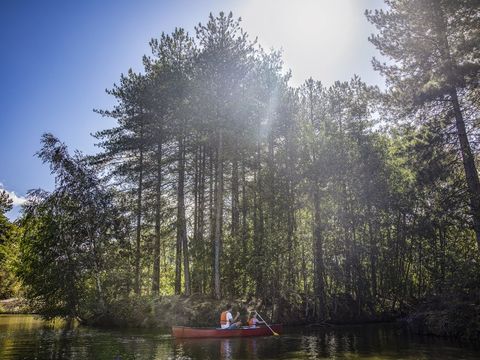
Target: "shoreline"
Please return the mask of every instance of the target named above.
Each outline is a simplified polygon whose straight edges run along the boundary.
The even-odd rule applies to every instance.
[[[418,335],[457,339],[463,342],[475,344],[480,344],[480,304],[458,300],[445,303],[426,303],[407,314],[394,313],[390,314],[385,313],[367,318],[353,319],[342,321],[331,319],[320,322],[307,322],[300,318],[280,319],[274,319],[288,327],[303,327],[309,329],[322,329],[381,324],[397,324]],[[176,296],[155,299],[139,298],[120,301],[110,305],[106,312],[79,321],[79,324],[90,327],[117,329],[121,328],[138,329],[168,329],[174,325],[200,327],[210,326],[216,323],[216,315],[226,305],[226,300],[217,300],[202,298],[195,299]],[[42,315],[33,311],[28,305],[27,300],[20,298],[0,299],[0,315],[29,315],[43,317]],[[249,306],[239,301],[230,301],[242,311],[242,317],[246,316],[245,309]],[[271,310],[264,308],[262,312],[269,314]]]
[[[27,303],[27,300],[22,298],[11,298],[7,299],[0,299],[0,314],[4,314],[13,315],[17,314],[20,315],[38,315],[31,310]]]

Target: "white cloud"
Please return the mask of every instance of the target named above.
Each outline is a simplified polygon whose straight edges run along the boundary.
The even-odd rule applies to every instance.
[[[22,196],[18,196],[14,191],[8,191],[8,190],[4,188],[3,184],[0,181],[0,190],[2,190],[6,191],[6,192],[12,200],[13,202],[13,206],[19,206],[24,204],[28,201],[27,200],[26,198]]]
[[[27,201],[27,199],[25,197],[19,196],[16,195],[15,192],[11,191],[13,192],[8,192],[10,197],[11,197],[13,201],[13,205],[16,206],[22,205],[26,203]]]

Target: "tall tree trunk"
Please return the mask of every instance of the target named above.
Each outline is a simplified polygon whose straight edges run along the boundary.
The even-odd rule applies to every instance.
[[[450,93],[456,122],[457,134],[459,140],[466,179],[468,187],[469,197],[474,229],[476,235],[477,245],[477,249],[480,253],[480,182],[473,155],[468,138],[462,112],[460,106],[456,89],[452,89]]]
[[[261,146],[260,142],[257,142],[256,161],[254,176],[255,189],[254,196],[254,226],[253,230],[254,246],[254,250],[256,262],[254,276],[256,288],[256,293],[260,298],[264,299],[266,294],[263,274],[264,270],[264,251],[263,247],[264,225],[264,219],[262,206],[263,190],[263,180],[261,174]]]
[[[294,286],[295,278],[295,264],[294,259],[296,247],[294,236],[294,232],[296,227],[295,220],[295,205],[294,182],[294,164],[293,145],[292,141],[294,137],[291,126],[287,129],[286,149],[287,157],[286,157],[287,179],[287,197],[288,201],[287,206],[287,231],[288,261],[287,280],[287,284],[290,290]]]
[[[326,319],[326,314],[325,273],[323,247],[323,241],[322,222],[320,204],[320,193],[318,173],[315,173],[312,184],[314,212],[313,217],[313,241],[314,275],[315,308],[315,314],[318,319]],[[312,128],[315,128],[314,117],[314,101],[313,88],[309,87],[309,117]],[[311,151],[313,167],[317,167],[317,149],[313,146]]]
[[[203,293],[204,289],[203,285],[204,279],[205,258],[204,239],[204,229],[205,183],[205,153],[203,145],[199,145],[197,148],[195,158],[195,184],[194,188],[195,198],[194,221],[194,242],[192,247],[194,251],[192,258],[193,263],[192,266],[191,285],[193,293]]]
[[[457,135],[459,140],[462,157],[469,195],[470,206],[474,229],[476,236],[478,253],[480,250],[480,183],[478,173],[476,168],[475,161],[468,138],[456,87],[452,85],[449,92],[456,122]],[[440,45],[439,47],[442,57],[442,61],[446,61],[445,74],[448,77],[452,77],[456,72],[457,65],[452,55],[449,42],[447,35],[447,19],[445,15],[440,2],[432,0],[431,2],[433,6],[435,16],[434,18],[439,34]]]
[[[375,229],[373,229],[372,220],[372,215],[370,209],[369,209],[367,214],[368,218],[369,239],[370,243],[370,266],[371,282],[371,286],[372,296],[375,302],[377,295],[377,245],[375,235]]]
[[[287,285],[289,289],[292,289],[294,282],[295,265],[293,260],[295,255],[294,252],[294,230],[295,226],[294,207],[294,198],[292,192],[292,187],[291,180],[288,180],[288,198],[289,200],[287,206],[287,242],[288,258],[287,281]]]
[[[156,182],[155,205],[155,230],[154,253],[153,265],[152,286],[152,292],[155,296],[159,294],[160,284],[160,259],[161,237],[161,208],[162,166],[162,143],[160,142],[157,146],[157,177]]]
[[[314,236],[314,280],[316,304],[316,317],[320,320],[326,318],[326,311],[325,288],[324,275],[325,271],[324,266],[323,242],[321,222],[320,199],[320,192],[316,183],[313,190],[314,214],[314,224],[313,228]]]
[[[142,209],[142,203],[143,181],[143,126],[140,132],[140,141],[139,168],[139,175],[137,195],[137,210],[136,233],[136,240],[135,263],[135,278],[134,289],[136,295],[140,294],[140,269],[141,247],[141,231]]]
[[[184,290],[186,296],[190,295],[190,281],[189,260],[188,243],[186,227],[185,202],[184,192],[185,172],[185,162],[184,139],[182,136],[178,142],[179,153],[178,154],[178,177],[177,200],[177,244],[180,243],[182,248],[184,273]]]
[[[215,268],[215,213],[214,204],[216,203],[217,191],[217,166],[216,164],[218,156],[216,151],[210,146],[209,153],[209,231],[209,249],[208,254],[212,257],[208,258],[211,265],[212,270]],[[210,287],[212,296],[214,296],[215,282],[215,272],[211,270],[211,285]]]
[[[198,230],[197,241],[199,242],[201,254],[200,258],[201,264],[201,273],[200,280],[201,286],[200,288],[202,293],[205,293],[207,280],[206,279],[206,262],[205,253],[206,255],[204,238],[205,220],[204,210],[205,204],[205,183],[206,175],[205,177],[206,167],[206,155],[205,146],[201,147],[199,186],[199,197],[198,222]]]
[[[248,203],[247,205],[246,182],[246,170],[245,161],[242,161],[242,258],[247,258],[247,240],[248,232],[247,234],[248,229],[247,218],[247,209]],[[242,277],[242,288],[244,292],[246,291],[247,275],[244,270]]]
[[[194,183],[193,187],[194,199],[194,208],[193,213],[194,221],[192,247],[192,268],[191,289],[192,293],[200,292],[199,279],[201,271],[198,265],[200,262],[201,257],[200,252],[200,244],[198,240],[198,224],[199,202],[199,195],[200,163],[201,150],[201,146],[196,145],[195,149],[194,164]]]
[[[220,265],[222,234],[223,197],[223,133],[220,128],[218,136],[218,148],[217,171],[217,177],[218,181],[217,186],[216,210],[215,221],[215,237],[214,242],[215,246],[214,261],[214,292],[215,298],[220,299],[221,295],[220,272]]]
[[[182,271],[182,248],[183,246],[181,217],[180,202],[180,166],[179,164],[179,172],[177,188],[177,212],[176,235],[175,268],[175,275],[174,290],[177,295],[181,293]],[[179,141],[179,155],[182,150]],[[180,165],[180,161],[181,155],[178,159]]]
[[[439,289],[442,293],[444,288],[445,282],[446,260],[446,238],[444,222],[442,220],[439,230],[440,252],[440,284]]]
[[[232,209],[231,234],[234,241],[238,241],[239,227],[239,196],[238,161],[236,156],[234,154],[234,159],[232,163]]]

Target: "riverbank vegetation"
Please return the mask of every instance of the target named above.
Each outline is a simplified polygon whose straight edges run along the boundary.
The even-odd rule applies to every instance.
[[[196,297],[215,299],[244,299],[244,304],[257,298],[273,320],[287,322],[362,321],[389,318],[413,312],[424,299],[453,293],[478,309],[480,281],[480,186],[477,169],[479,104],[479,14],[475,1],[388,1],[388,11],[366,11],[366,16],[379,30],[369,40],[386,57],[387,63],[374,60],[374,67],[386,77],[387,89],[383,92],[357,78],[327,86],[310,78],[297,89],[289,85],[289,72],[283,67],[281,53],[264,50],[242,30],[240,21],[231,14],[210,15],[207,22],[197,26],[193,37],[181,28],[151,41],[151,54],[143,58],[144,72],[127,71],[109,92],[117,101],[116,107],[96,112],[116,120],[117,126],[94,134],[101,151],[93,156],[69,152],[66,145],[49,133],[44,135],[38,157],[50,167],[56,182],[54,191],[32,190],[22,216],[13,225],[1,216],[0,249],[1,294],[6,297],[21,292],[36,311],[47,316],[73,316],[88,322],[146,306],[150,312],[167,297],[175,295],[180,303]],[[8,201],[2,196],[2,214],[8,209]]]

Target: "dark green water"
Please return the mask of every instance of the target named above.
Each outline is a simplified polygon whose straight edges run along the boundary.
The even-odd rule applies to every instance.
[[[0,315],[0,359],[5,360],[30,359],[134,359],[138,360],[155,359],[386,359],[480,359],[480,349],[463,346],[457,342],[437,338],[412,336],[394,325],[376,325],[345,327],[322,330],[308,330],[296,328],[286,329],[285,334],[279,337],[195,340],[181,341],[173,339],[170,334],[157,331],[128,330],[130,331],[95,329],[79,326],[70,328],[60,321],[47,323],[32,316],[16,315]]]

